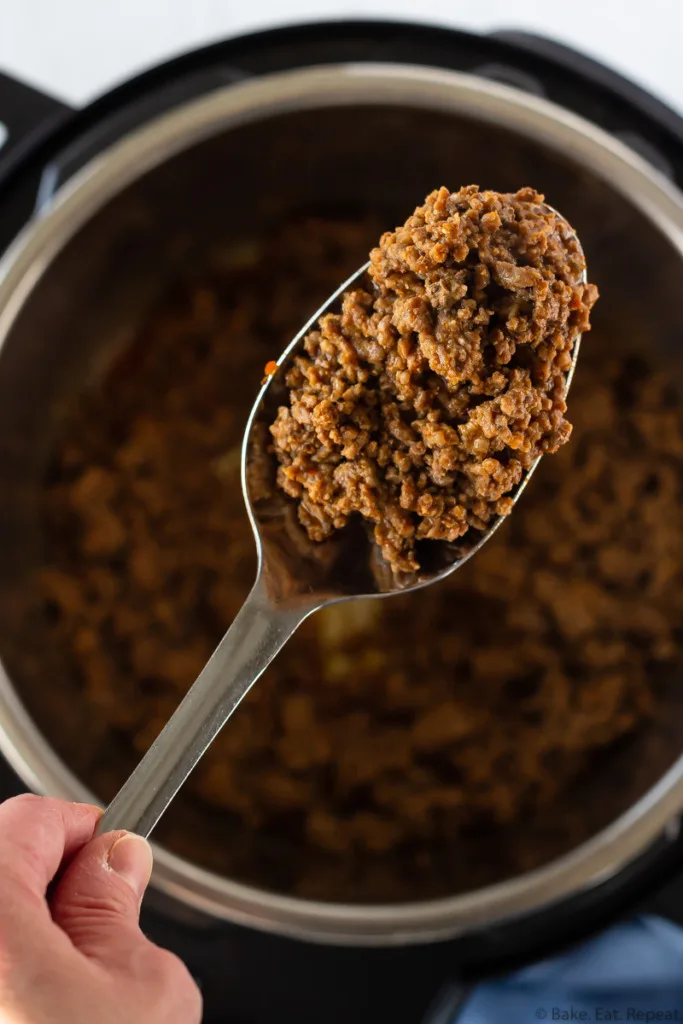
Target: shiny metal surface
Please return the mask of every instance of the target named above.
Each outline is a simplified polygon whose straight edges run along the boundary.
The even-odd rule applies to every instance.
[[[299,626],[311,614],[328,605],[356,598],[380,598],[417,591],[450,575],[481,549],[504,521],[502,516],[467,545],[435,543],[436,562],[415,574],[395,574],[374,559],[372,543],[364,530],[350,542],[330,540],[322,545],[311,544],[290,517],[291,506],[253,501],[250,491],[253,462],[259,458],[256,424],[272,422],[284,388],[283,377],[306,336],[324,314],[335,311],[344,292],[362,282],[369,268],[369,261],[346,280],[310,318],[280,357],[277,371],[265,379],[245,428],[241,460],[242,489],[254,535],[258,566],[256,582],[235,620],[170,720],[107,808],[97,827],[100,834],[122,828],[148,837],[188,776],[248,692]],[[541,460],[539,456],[511,495],[515,504]],[[581,343],[580,335],[575,342],[566,383],[569,390]]]
[[[192,265],[193,251],[178,239],[192,229],[202,247],[208,234],[244,230],[243,203],[229,201],[225,180],[238,200],[252,188],[263,223],[310,200],[348,204],[376,189],[366,140],[348,133],[346,149],[334,151],[337,119],[353,106],[355,122],[371,135],[380,122],[387,146],[396,147],[386,209],[409,209],[435,184],[477,180],[483,187],[513,188],[525,184],[516,168],[534,162],[536,183],[576,226],[602,295],[597,315],[615,337],[642,336],[682,380],[679,309],[683,277],[683,203],[676,189],[638,156],[594,126],[541,99],[468,76],[425,68],[385,65],[358,65],[302,70],[235,85],[182,107],[124,138],[73,177],[0,262],[0,482],[4,496],[0,518],[0,748],[19,773],[34,789],[70,799],[95,799],[86,784],[67,767],[86,723],[73,696],[73,719],[58,736],[50,731],[51,705],[40,693],[41,680],[56,678],[40,622],[33,618],[34,574],[40,562],[39,482],[49,444],[70,397],[105,366],[110,353],[125,343],[145,309],[180,266]],[[379,944],[425,941],[458,934],[538,909],[614,874],[661,834],[683,806],[682,709],[673,703],[628,756],[648,766],[646,775],[614,810],[605,787],[605,811],[587,842],[539,867],[480,889],[430,901],[386,906],[323,903],[257,889],[201,868],[157,845],[154,885],[169,897],[208,915],[325,942]],[[412,161],[398,158],[406,127],[422,142]],[[437,120],[422,137],[419,129],[426,114]],[[63,693],[48,693],[50,700],[70,700],[66,678]],[[643,292],[654,299],[646,309],[640,300]]]
[[[313,602],[291,607],[272,605],[264,588],[264,576],[260,575],[250,595],[209,661],[171,718],[134,771],[110,804],[98,824],[98,833],[124,829],[148,837],[185,780],[233,712],[298,626],[317,607]]]

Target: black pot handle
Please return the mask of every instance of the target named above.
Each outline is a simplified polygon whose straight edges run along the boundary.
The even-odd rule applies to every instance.
[[[35,140],[36,134],[51,131],[57,121],[64,119],[72,113],[71,109],[64,103],[39,91],[28,85],[0,72],[0,162],[4,163],[11,154],[13,160],[18,156],[24,144]]]
[[[556,64],[589,80],[601,88],[610,90],[639,110],[645,117],[653,119],[683,142],[683,118],[663,102],[641,87],[619,73],[572,48],[542,36],[513,30],[503,30],[490,33],[491,37],[526,51],[531,54]]]
[[[227,66],[221,66],[201,69],[193,74],[181,77],[151,90],[119,110],[108,112],[106,108],[107,96],[103,97],[104,113],[98,113],[91,119],[87,129],[77,134],[45,164],[36,196],[36,210],[40,211],[50,203],[56,191],[79,167],[105,148],[139,126],[201,95],[246,79],[248,75],[239,69]],[[53,129],[55,125],[54,118],[48,122]]]

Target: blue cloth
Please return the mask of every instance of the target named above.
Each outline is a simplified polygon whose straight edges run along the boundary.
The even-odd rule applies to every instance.
[[[683,929],[657,917],[645,916],[616,926],[594,939],[554,959],[541,962],[501,979],[480,986],[470,995],[457,1018],[457,1024],[534,1024],[538,1021],[636,1021],[649,1022],[671,1020],[683,1021]]]

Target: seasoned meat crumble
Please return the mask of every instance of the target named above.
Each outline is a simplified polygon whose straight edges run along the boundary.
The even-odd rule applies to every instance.
[[[510,495],[538,455],[555,452],[569,437],[572,428],[565,418],[566,376],[578,336],[589,328],[589,313],[598,295],[595,286],[584,283],[585,263],[581,247],[567,222],[544,203],[544,197],[528,187],[506,195],[469,186],[451,194],[445,187],[430,194],[403,226],[385,234],[371,254],[368,286],[344,293],[340,312],[325,315],[307,336],[286,377],[290,403],[280,407],[271,431],[279,466],[277,480],[284,492],[298,502],[298,516],[312,541],[323,541],[358,514],[371,524],[375,541],[392,569],[410,573],[420,568],[416,544],[422,540],[456,541],[471,528],[481,531],[513,507]]]

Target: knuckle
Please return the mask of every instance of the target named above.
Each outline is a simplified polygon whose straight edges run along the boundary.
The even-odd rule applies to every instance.
[[[9,809],[15,808],[24,809],[31,812],[32,814],[38,811],[42,811],[46,806],[48,799],[33,793],[24,793],[13,797],[4,802],[4,806]]]
[[[20,805],[29,805],[42,804],[47,798],[44,797],[37,794],[26,792],[12,797],[6,801],[7,804]]]
[[[186,1010],[188,1022],[201,1019],[202,998],[198,988],[187,967],[179,957],[167,950],[149,943],[149,959],[147,967],[157,988],[176,1004],[180,1001]]]
[[[44,796],[32,793],[24,793],[7,800],[6,804],[12,806],[24,807],[31,810],[33,814],[38,813],[43,814],[50,818],[61,815],[61,811],[64,805],[64,802],[56,798]]]
[[[29,815],[33,819],[44,819],[47,823],[62,822],[65,810],[80,806],[54,797],[44,796],[32,793],[24,793],[2,802],[2,808],[17,809]]]
[[[189,978],[189,973],[185,965],[181,959],[170,951],[154,945],[150,944],[150,955],[151,967],[155,975],[159,979],[163,979],[182,980],[186,974]]]

